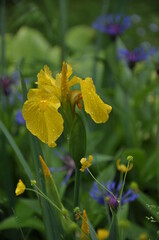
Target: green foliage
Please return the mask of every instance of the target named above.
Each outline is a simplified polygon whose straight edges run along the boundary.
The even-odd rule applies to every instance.
[[[157,9],[157,0],[153,4],[143,1],[109,1],[103,0],[101,4],[97,1],[58,1],[46,0],[48,1],[23,1],[6,1],[6,21],[2,18],[1,24],[6,32],[5,36],[0,36],[0,43],[3,47],[0,51],[0,55],[5,55],[1,69],[1,74],[12,76],[17,67],[21,73],[23,94],[25,101],[27,93],[25,81],[28,89],[33,85],[32,78],[36,83],[36,76],[46,63],[53,72],[54,77],[61,67],[61,60],[63,59],[72,65],[74,75],[84,78],[93,77],[97,92],[105,102],[113,106],[109,121],[105,124],[97,125],[81,111],[80,115],[76,115],[74,121],[67,119],[67,123],[64,127],[66,138],[70,129],[69,147],[62,136],[57,142],[58,150],[62,145],[75,161],[78,171],[81,166],[80,159],[86,155],[93,154],[93,162],[90,170],[99,182],[104,183],[111,181],[118,183],[121,179],[121,174],[116,168],[116,160],[120,157],[123,164],[127,164],[127,156],[132,155],[134,159],[133,164],[133,169],[128,173],[124,190],[135,185],[134,191],[139,195],[135,202],[124,204],[115,216],[111,213],[108,205],[99,205],[90,195],[90,190],[93,184],[93,180],[86,170],[82,175],[80,186],[80,178],[78,179],[79,203],[79,210],[86,209],[89,219],[90,239],[97,240],[96,231],[101,228],[110,230],[109,240],[137,240],[142,239],[142,234],[147,234],[147,238],[156,239],[159,219],[158,209],[159,181],[158,175],[159,141],[159,99],[158,54],[147,61],[140,62],[135,65],[134,69],[130,69],[126,61],[118,59],[117,54],[118,49],[129,49],[139,46],[140,43],[149,41],[158,47],[158,40],[159,31],[153,32],[150,27],[151,23],[159,24]],[[43,239],[51,240],[56,239],[80,239],[81,219],[75,221],[73,214],[73,195],[75,176],[73,171],[70,179],[65,184],[61,184],[70,169],[66,167],[63,160],[65,156],[61,152],[62,158],[57,155],[50,149],[30,134],[27,138],[25,126],[15,124],[16,109],[22,108],[22,102],[18,100],[18,94],[22,92],[20,84],[13,86],[18,90],[11,98],[5,95],[0,84],[0,95],[1,99],[0,112],[0,134],[1,138],[0,147],[0,168],[2,173],[0,177],[0,239],[9,239],[8,230],[15,230],[15,234],[10,239],[18,239],[19,231],[24,239],[36,239],[36,232]],[[120,11],[124,14],[141,14],[141,21],[133,23],[131,29],[112,42],[108,36],[92,28],[91,24],[104,10],[110,13]],[[50,200],[67,212],[57,213],[54,207],[41,197],[27,193],[24,198],[14,196],[14,189],[19,178],[24,179],[26,185],[31,180],[36,179],[38,187],[47,194]],[[42,152],[48,167],[53,167],[52,178],[45,182],[38,155]],[[140,30],[144,30],[146,35],[139,35]],[[54,195],[57,190],[59,195],[57,200]],[[70,116],[66,108],[66,114]]]

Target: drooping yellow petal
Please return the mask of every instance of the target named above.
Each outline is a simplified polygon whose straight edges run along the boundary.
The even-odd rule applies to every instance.
[[[120,164],[121,160],[122,159],[118,159],[116,165],[117,165],[117,169],[121,172],[124,173],[129,171],[133,168],[133,164],[131,161],[128,168],[126,165],[122,164]]]
[[[112,107],[107,104],[105,104],[97,94],[96,91],[95,87],[91,78],[86,78],[85,80],[81,80],[80,83],[82,95],[83,100],[84,104],[85,111],[89,114],[90,114],[91,118],[97,123],[104,123],[108,120],[109,116],[110,111],[111,113]]]
[[[53,94],[59,98],[60,98],[60,89],[56,84],[56,80],[52,77],[52,73],[48,66],[46,64],[44,67],[44,70],[42,70],[38,73],[37,78],[38,76],[38,87],[41,88],[45,89],[45,91],[49,92],[47,93],[51,93]]]
[[[15,192],[16,196],[20,195],[25,191],[26,187],[22,181],[21,179],[20,179],[17,185]]]
[[[88,240],[89,238],[89,227],[88,222],[87,215],[85,210],[83,210],[82,227],[81,225],[81,235],[80,239],[83,240]]]
[[[60,103],[58,99],[54,95],[50,96],[50,94],[46,94],[46,92],[41,90],[42,89],[31,89],[28,94],[28,100],[24,103],[22,113],[23,111],[23,116],[26,122],[26,125],[28,129],[31,133],[39,138],[42,142],[46,143],[51,147],[55,147],[56,143],[55,142],[62,133],[63,131],[63,119],[61,115],[57,110],[57,109],[60,105]]]

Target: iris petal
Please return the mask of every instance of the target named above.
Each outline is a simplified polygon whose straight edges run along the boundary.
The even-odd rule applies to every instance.
[[[95,87],[91,78],[86,78],[85,80],[81,80],[80,83],[82,95],[83,100],[84,104],[85,111],[89,114],[90,114],[91,118],[97,123],[104,123],[108,120],[109,116],[110,111],[111,113],[112,107],[107,104],[105,104],[102,100],[97,94],[95,88]]]
[[[48,66],[46,64],[44,67],[44,70],[42,70],[38,73],[37,78],[38,76],[38,87],[44,89],[49,93],[53,93],[55,95],[60,98],[60,90],[58,86],[56,84],[56,80],[52,77],[52,73]]]
[[[63,121],[62,117],[58,111],[57,110],[60,104],[57,99],[56,97],[48,98],[44,95],[47,94],[41,90],[37,89],[31,89],[28,94],[28,100],[24,103],[23,110],[23,116],[26,121],[26,125],[28,129],[31,133],[39,138],[42,142],[46,143],[51,147],[57,146],[55,142],[62,133],[63,131]]]

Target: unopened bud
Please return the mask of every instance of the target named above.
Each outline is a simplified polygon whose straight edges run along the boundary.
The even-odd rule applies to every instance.
[[[36,184],[36,180],[31,180],[31,186],[37,185]]]
[[[133,160],[133,156],[127,156],[127,161],[132,162]]]

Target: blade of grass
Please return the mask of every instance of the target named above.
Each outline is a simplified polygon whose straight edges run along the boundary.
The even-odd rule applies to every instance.
[[[13,138],[1,120],[0,121],[0,128],[3,133],[6,137],[11,146],[15,152],[19,160],[25,171],[27,175],[30,180],[33,179],[32,171],[31,170],[29,166],[23,156],[21,152]]]

